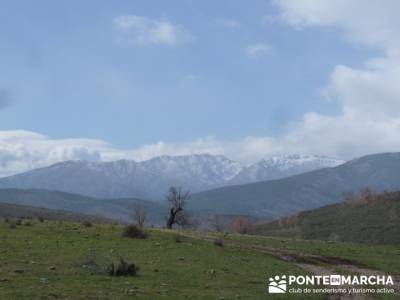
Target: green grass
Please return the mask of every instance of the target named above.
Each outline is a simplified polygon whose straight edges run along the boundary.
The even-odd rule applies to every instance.
[[[80,223],[54,222],[40,223],[33,221],[33,226],[18,226],[14,229],[9,228],[7,224],[0,222],[0,299],[136,299],[223,299],[265,299],[267,276],[278,274],[306,274],[302,270],[291,264],[261,253],[228,247],[217,247],[206,241],[185,238],[183,242],[176,243],[174,237],[175,233],[159,230],[149,230],[149,238],[144,240],[123,238],[121,226],[101,225],[85,228]],[[120,256],[140,266],[139,277],[111,277],[105,274],[93,272],[84,267],[89,255],[100,262],[112,260],[117,261]],[[301,299],[296,294],[295,299]]]
[[[400,248],[397,246],[391,246],[387,245],[383,246],[351,243],[344,243],[324,241],[310,240],[292,239],[272,237],[239,235],[232,235],[226,240],[232,240],[239,244],[244,245],[250,244],[274,248],[283,251],[288,251],[294,253],[304,253],[349,260],[368,268],[379,270],[392,274],[400,274]]]
[[[285,274],[302,275],[307,273],[293,263],[280,260],[273,255],[249,248],[249,246],[262,246],[272,250],[276,253],[282,252],[315,254],[352,260],[366,267],[385,271],[391,274],[400,274],[400,253],[398,248],[393,246],[379,246],[272,238],[259,236],[231,235],[225,238],[225,247],[214,246],[212,242],[217,233],[182,232],[182,241],[177,243],[175,239],[177,232],[158,229],[147,229],[150,236],[146,239],[122,238],[122,227],[105,224],[101,225],[96,224],[88,228],[79,223],[57,221],[40,223],[36,220],[29,220],[33,226],[20,225],[13,229],[8,224],[0,221],[0,299],[171,299],[271,299],[266,293],[268,276]],[[119,256],[140,266],[139,277],[110,277],[103,271],[106,264],[111,261],[118,262]],[[287,294],[283,296],[273,296],[273,299],[324,299],[324,295],[309,295]],[[89,258],[96,261],[103,266],[100,271],[87,268]]]

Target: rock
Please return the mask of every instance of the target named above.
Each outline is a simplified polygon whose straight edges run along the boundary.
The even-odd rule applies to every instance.
[[[25,271],[21,269],[18,269],[14,270],[14,273],[21,274],[25,273],[23,272]]]
[[[47,284],[49,282],[48,278],[40,278],[40,282],[44,284]]]
[[[51,266],[50,265],[49,270],[56,270],[56,267],[55,266]]]

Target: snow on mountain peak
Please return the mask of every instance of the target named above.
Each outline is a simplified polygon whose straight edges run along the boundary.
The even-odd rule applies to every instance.
[[[322,156],[313,155],[291,154],[274,156],[261,160],[242,169],[242,171],[231,180],[229,184],[241,184],[259,181],[271,180],[278,179],[306,172],[327,167],[333,167],[344,163],[344,161]]]
[[[160,156],[144,161],[122,160],[105,162],[67,161],[55,164],[51,166],[4,178],[3,183],[4,187],[27,188],[38,188],[63,191],[102,198],[139,197],[146,199],[161,199],[171,185],[180,186],[194,192],[235,184],[247,183],[281,178],[325,167],[335,166],[343,162],[328,157],[292,154],[267,158],[248,166],[244,166],[221,155],[199,154],[184,156]]]

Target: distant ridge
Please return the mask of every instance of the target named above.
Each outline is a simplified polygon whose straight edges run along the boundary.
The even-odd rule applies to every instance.
[[[400,189],[400,153],[384,153],[380,154],[370,155],[355,159],[336,167],[322,169],[282,179],[225,187],[197,193],[193,195],[190,208],[195,211],[214,214],[242,214],[270,218],[283,217],[292,213],[340,202],[344,192],[357,192],[365,187],[369,187],[377,191],[387,190],[392,191]]]
[[[251,166],[246,167],[221,155],[200,154],[202,155],[176,156],[162,156],[139,162],[128,160],[123,160],[108,162],[67,161],[8,177],[0,178],[0,188],[11,188],[28,189],[32,188],[61,191],[99,198],[138,198],[159,201],[163,199],[166,192],[171,185],[181,186],[192,192],[197,192],[239,183],[245,183],[280,178],[324,167],[336,165],[342,161],[316,156],[293,155],[276,157],[256,163]]]

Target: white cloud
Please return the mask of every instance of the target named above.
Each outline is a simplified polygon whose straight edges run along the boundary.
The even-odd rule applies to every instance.
[[[360,0],[323,0],[319,1],[309,0],[274,0],[275,4],[281,9],[281,19],[294,26],[302,27],[307,26],[330,26],[335,27],[343,31],[351,41],[367,44],[391,52],[391,51],[398,52],[400,44],[398,37],[400,24],[400,20],[397,13],[400,7],[399,1],[395,0],[368,1]]]
[[[271,53],[272,49],[270,45],[266,43],[258,43],[256,44],[250,45],[245,48],[245,51],[248,56],[253,57],[260,56],[258,55],[263,55]]]
[[[24,131],[0,131],[0,177],[68,159],[83,159],[107,161],[124,158],[142,160],[161,155],[184,155],[196,153],[222,154],[239,161],[250,162],[269,155],[289,153],[318,154],[347,159],[371,153],[391,151],[400,151],[400,86],[398,82],[400,75],[400,19],[396,16],[400,8],[400,2],[396,1],[327,0],[323,1],[305,0],[275,0],[281,11],[280,19],[296,27],[302,27],[305,31],[308,26],[332,26],[342,31],[350,42],[380,49],[382,54],[365,62],[361,69],[338,64],[332,71],[326,94],[339,104],[340,112],[336,115],[326,115],[316,112],[307,112],[299,122],[294,122],[284,133],[277,137],[258,137],[250,136],[234,141],[223,141],[211,136],[180,144],[161,142],[129,150],[118,149],[101,140],[81,139],[53,139],[36,133]],[[128,22],[119,24],[129,28],[133,26]],[[140,38],[131,35],[132,39]]]
[[[124,15],[113,18],[114,27],[118,30],[120,40],[136,45],[162,44],[167,45],[176,45],[193,39],[193,36],[184,30],[181,25],[174,24],[167,20],[161,20],[151,19],[143,16],[129,15]]]
[[[222,20],[218,20],[221,25],[227,28],[236,29],[241,27],[241,23],[237,20],[233,19],[220,19]]]
[[[398,134],[400,127],[400,88],[398,81],[400,74],[400,41],[397,37],[400,33],[400,20],[397,16],[400,6],[400,2],[396,1],[328,0],[321,1],[305,0],[276,0],[275,4],[281,9],[281,20],[295,27],[300,27],[306,30],[308,26],[328,26],[336,28],[344,33],[345,37],[351,42],[381,50],[381,56],[366,61],[363,68],[355,68],[343,65],[337,65],[332,72],[329,85],[326,90],[331,98],[338,103],[340,110],[339,114],[332,116],[311,112],[305,114],[302,120],[284,135],[276,139],[277,144],[293,148],[300,152],[304,151],[344,157],[353,157],[369,153],[388,151],[400,151],[400,141]]]

